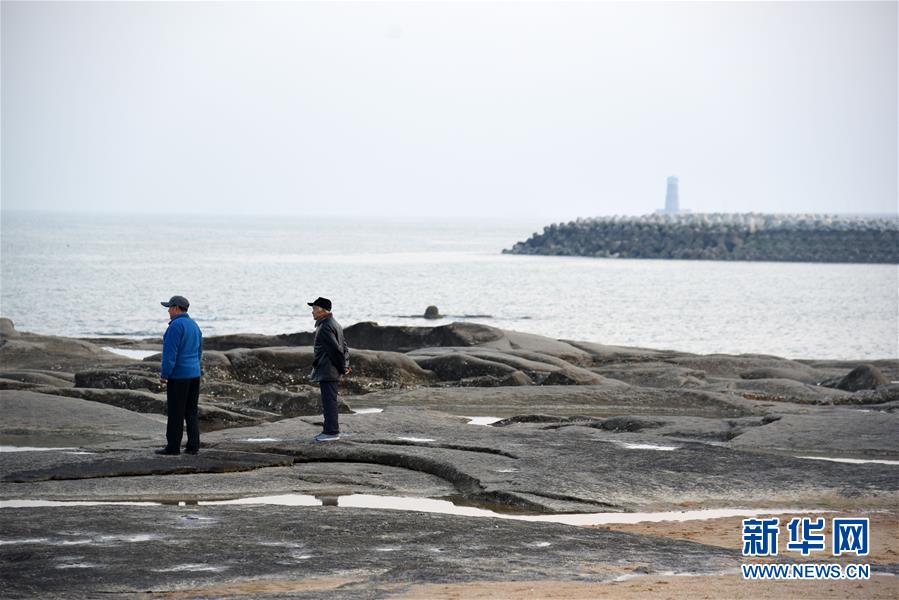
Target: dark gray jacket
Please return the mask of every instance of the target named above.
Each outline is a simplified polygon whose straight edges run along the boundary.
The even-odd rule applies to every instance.
[[[330,315],[316,322],[316,328],[314,340],[314,353],[313,370],[309,377],[314,382],[329,381],[337,381],[345,372],[349,364],[349,353],[342,328],[333,316]]]

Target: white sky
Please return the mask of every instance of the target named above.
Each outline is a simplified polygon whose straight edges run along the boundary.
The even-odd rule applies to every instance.
[[[581,216],[646,213],[663,206],[666,176],[679,175],[681,206],[700,212],[897,212],[897,2],[833,2],[645,3],[577,2],[152,3],[2,2],[2,208],[86,211],[312,214],[397,217],[520,216],[558,221]]]

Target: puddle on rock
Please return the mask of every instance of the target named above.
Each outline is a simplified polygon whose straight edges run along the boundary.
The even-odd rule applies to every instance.
[[[375,414],[383,412],[384,408],[361,408],[357,409],[353,409],[353,414]]]
[[[612,440],[611,442],[623,448],[633,450],[642,450],[665,451],[671,451],[679,449],[679,446],[664,446],[652,444],[640,443],[632,443]],[[600,440],[604,442],[609,440]]]
[[[57,565],[56,568],[59,569],[91,569],[98,568],[101,566],[96,564],[90,563],[69,563],[67,564]]]
[[[115,354],[138,360],[142,360],[145,358],[161,353],[161,351],[151,350],[146,350],[130,349],[111,347],[102,347],[102,349]]]
[[[14,446],[0,445],[0,452],[36,452],[59,451],[79,451],[77,452],[66,452],[69,453],[81,453],[80,448],[74,447],[38,447]]]
[[[117,505],[122,506],[156,506],[162,504],[158,502],[140,501],[111,501],[107,502],[91,501],[64,501],[42,500],[0,500],[0,508],[20,508],[43,507],[85,506],[113,506]]]
[[[277,438],[247,438],[243,440],[249,442],[277,442],[282,441],[281,439]]]
[[[337,506],[346,508],[378,509],[434,513],[461,516],[564,524],[576,526],[591,526],[609,524],[630,524],[647,522],[704,520],[731,517],[752,517],[792,513],[805,513],[816,512],[805,509],[712,509],[668,512],[531,514],[503,513],[479,507],[459,505],[447,500],[417,497],[386,496],[365,494],[357,494],[338,496],[316,496],[299,494],[277,495],[239,498],[228,500],[195,501],[197,506],[253,505],[304,506]],[[162,506],[159,502],[71,502],[28,500],[0,500],[0,508],[31,507],[86,506],[126,505],[139,506]],[[184,521],[191,522],[196,526],[208,526],[218,521],[214,518],[190,514],[180,516]],[[91,543],[92,540],[80,541],[74,543]]]
[[[398,437],[397,439],[405,441],[416,442],[424,443],[425,442],[433,442],[437,440],[426,438],[404,437]]]
[[[178,572],[223,572],[227,570],[228,566],[219,566],[204,564],[185,564],[163,569],[152,569],[153,572],[163,573]]]
[[[462,418],[468,419],[468,424],[472,425],[485,426],[489,426],[503,419],[498,417],[488,416],[477,416],[469,417],[467,416]]]
[[[829,457],[807,456],[798,456],[795,458],[814,460],[853,464],[874,464],[895,465],[899,465],[899,461],[894,460],[872,459],[837,458]]]
[[[502,513],[478,507],[458,505],[448,500],[414,497],[386,496],[363,494],[323,497],[295,494],[255,497],[218,501],[200,501],[199,505],[246,505],[255,504],[297,506],[333,506],[422,512],[474,517],[484,517],[537,522],[548,522],[580,526],[611,524],[627,524],[645,522],[704,520],[738,516],[750,517],[790,513],[807,513],[811,511],[799,509],[777,509],[767,510],[745,509],[715,509],[645,513],[579,513],[557,514],[526,514]]]

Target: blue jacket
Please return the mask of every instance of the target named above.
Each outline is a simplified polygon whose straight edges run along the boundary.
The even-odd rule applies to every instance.
[[[191,319],[187,313],[183,313],[176,316],[171,320],[163,338],[163,349],[160,375],[161,379],[189,379],[200,377],[201,373],[200,365],[202,354],[202,335],[200,329],[195,321]]]

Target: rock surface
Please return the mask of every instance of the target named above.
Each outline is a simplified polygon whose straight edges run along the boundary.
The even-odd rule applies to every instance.
[[[602,582],[626,574],[668,572],[696,573],[737,567],[741,559],[738,544],[731,550],[566,525],[346,507],[350,494],[453,498],[458,504],[537,514],[653,511],[719,507],[875,510],[895,508],[899,499],[895,462],[899,460],[899,385],[887,384],[855,392],[824,387],[821,382],[845,377],[861,364],[848,361],[792,361],[766,355],[707,356],[555,340],[471,324],[451,324],[433,328],[385,327],[367,323],[346,328],[356,373],[341,384],[345,407],[381,410],[341,413],[341,440],[316,444],[311,439],[322,427],[317,388],[306,380],[312,349],[305,345],[231,348],[207,352],[201,401],[205,421],[200,455],[169,457],[153,455],[164,439],[164,394],[150,390],[159,358],[135,361],[97,352],[92,342],[16,334],[3,337],[0,353],[19,340],[43,344],[42,353],[11,351],[15,364],[3,364],[0,379],[33,389],[0,391],[0,445],[0,498],[11,500],[203,502],[262,495],[306,494],[339,506],[116,506],[1,508],[0,567],[6,597],[91,597],[142,592],[184,592],[187,596],[268,595],[359,597],[392,595],[412,582],[508,581],[520,578]],[[890,381],[899,374],[896,360],[867,361]],[[468,423],[472,416],[507,417],[492,427]],[[339,583],[315,585],[316,578],[337,578]],[[855,459],[855,464],[820,459]]]

